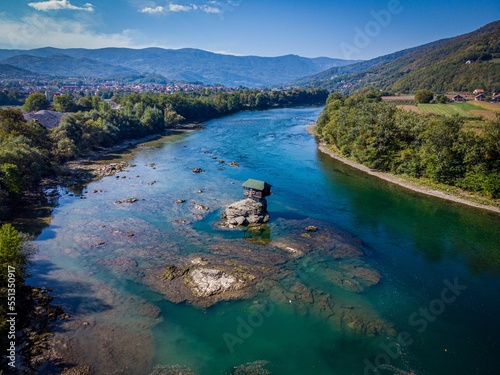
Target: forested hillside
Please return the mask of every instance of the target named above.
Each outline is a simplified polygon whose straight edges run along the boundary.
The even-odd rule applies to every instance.
[[[347,65],[356,61],[329,58],[325,57],[307,58],[295,55],[288,55],[275,57],[241,56],[224,55],[201,50],[188,48],[176,50],[157,48],[134,49],[120,48],[85,49],[80,48],[66,49],[47,48],[31,50],[0,50],[0,63],[10,66],[8,78],[20,78],[19,71],[13,71],[12,67],[29,70],[29,75],[45,75],[61,77],[79,77],[123,79],[132,75],[141,75],[169,82],[177,81],[192,82],[200,82],[204,84],[220,84],[228,86],[261,87],[285,83],[307,75],[318,73],[331,67]]]
[[[347,67],[355,70],[351,73],[335,67],[317,75],[298,81],[298,85],[309,87],[323,87],[333,91],[350,92],[371,85],[380,89],[403,93],[414,92],[420,89],[429,89],[435,92],[470,91],[481,88],[489,92],[500,91],[500,21],[496,21],[468,34],[436,42]],[[365,69],[366,65],[372,65]]]

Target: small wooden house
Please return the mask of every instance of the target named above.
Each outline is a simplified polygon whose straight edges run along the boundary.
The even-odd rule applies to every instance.
[[[263,199],[271,194],[271,185],[263,181],[251,179],[249,179],[242,184],[244,191],[245,198],[258,199]]]
[[[455,102],[466,102],[465,98],[462,96],[458,94],[454,96],[453,96],[452,100]]]
[[[475,97],[476,102],[477,101],[483,101],[487,98],[486,97],[483,93],[481,93],[477,95]]]

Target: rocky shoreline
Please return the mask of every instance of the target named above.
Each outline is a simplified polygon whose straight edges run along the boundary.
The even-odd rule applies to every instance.
[[[57,175],[44,179],[41,184],[41,189],[48,189],[52,188],[56,185],[61,185],[79,187],[100,179],[106,176],[110,176],[123,171],[134,166],[124,162],[114,162],[107,165],[98,160],[110,154],[120,152],[134,147],[138,145],[156,140],[173,133],[182,133],[202,129],[205,125],[196,123],[182,125],[170,130],[164,134],[155,134],[136,139],[128,140],[118,144],[94,152],[88,156],[66,162],[58,168]]]
[[[21,292],[19,300],[22,310],[18,317],[19,321],[24,324],[18,328],[16,336],[16,365],[15,370],[5,364],[5,374],[34,374],[36,369],[43,363],[49,360],[53,360],[50,350],[50,341],[53,336],[52,330],[54,326],[54,322],[58,320],[62,321],[68,319],[69,315],[62,310],[61,306],[52,304],[54,298],[48,294],[52,292],[52,289],[24,286]]]

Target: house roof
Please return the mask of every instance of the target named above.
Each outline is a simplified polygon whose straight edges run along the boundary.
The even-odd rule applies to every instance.
[[[251,179],[249,179],[243,183],[242,186],[249,189],[259,190],[261,191],[265,189],[267,187],[271,187],[271,185],[263,181]]]
[[[31,121],[36,120],[40,122],[40,124],[49,129],[55,128],[60,124],[61,120],[65,113],[62,113],[50,110],[41,110],[35,113],[24,113],[23,116],[27,121]]]

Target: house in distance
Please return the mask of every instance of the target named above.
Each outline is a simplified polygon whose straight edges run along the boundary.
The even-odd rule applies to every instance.
[[[270,195],[271,195],[271,185],[264,181],[249,179],[242,184],[244,191],[244,195],[246,199],[261,200]]]

